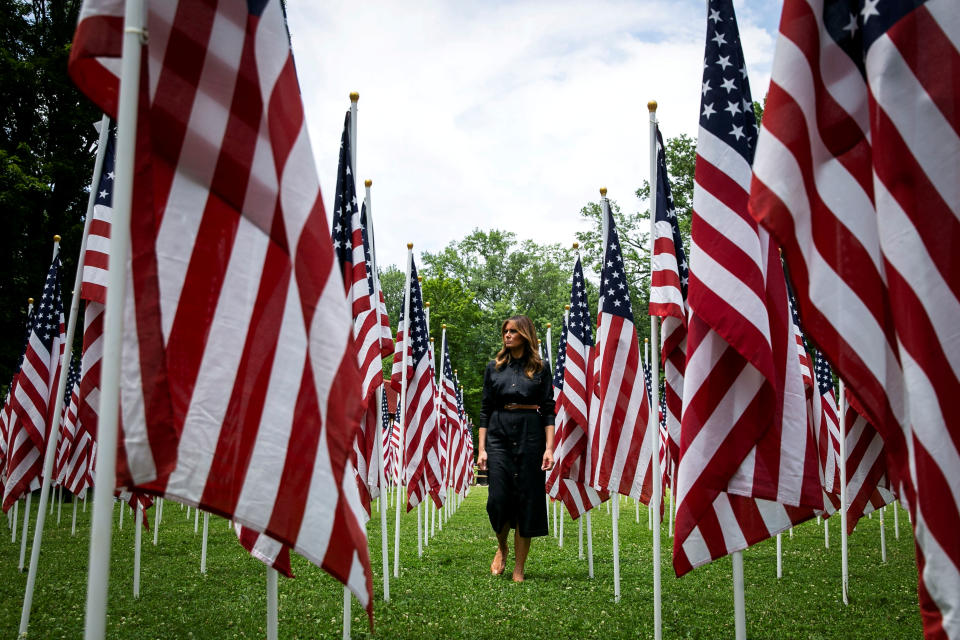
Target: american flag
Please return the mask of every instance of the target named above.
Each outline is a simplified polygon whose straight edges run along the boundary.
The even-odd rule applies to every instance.
[[[444,478],[444,486],[452,486],[455,476],[453,472],[455,461],[463,444],[462,434],[463,426],[460,418],[459,395],[450,358],[449,345],[445,340],[443,354],[441,389],[441,412],[447,442],[442,442],[441,453],[444,457],[446,462],[443,466]]]
[[[330,238],[280,1],[251,3],[149,3],[143,86],[150,89],[141,95],[131,246],[121,380],[122,429],[118,459],[118,483],[174,498],[224,516],[290,546],[348,586],[372,616],[372,584],[361,504],[349,455],[360,415],[362,388],[353,345],[351,316]],[[118,5],[110,0],[89,0],[83,5],[68,68],[73,79],[107,114],[115,114],[119,80],[115,74],[123,27]]]
[[[389,337],[389,321],[387,320],[388,345],[382,342],[382,321],[378,321],[379,291],[374,278],[368,233],[358,206],[354,176],[351,166],[350,111],[347,111],[342,132],[332,225],[332,240],[343,276],[348,301],[352,306],[354,344],[357,352],[359,369],[363,378],[364,399],[363,404],[365,411],[354,445],[357,471],[360,481],[361,495],[366,512],[370,514],[370,500],[379,496],[379,473],[375,457],[377,430],[376,389],[383,384],[382,359],[393,352],[393,344]]]
[[[585,466],[586,440],[590,400],[588,391],[591,387],[588,375],[592,371],[591,356],[593,343],[591,312],[588,301],[581,261],[578,253],[573,269],[569,314],[567,320],[566,329],[561,339],[563,365],[558,367],[555,374],[554,387],[562,392],[557,401],[558,412],[562,407],[564,420],[556,424],[555,453],[555,469],[558,476],[587,483]]]
[[[590,387],[587,374],[590,369],[590,351],[593,344],[590,310],[579,254],[573,268],[570,303],[567,317],[562,328],[553,382],[556,405],[554,467],[548,474],[545,486],[548,495],[563,502],[572,518],[576,518],[609,498],[609,492],[598,491],[587,484],[585,462],[587,417],[589,413],[589,401],[586,390]]]
[[[650,301],[650,314],[662,317],[661,332],[661,360],[663,364],[665,384],[661,400],[665,405],[665,415],[668,451],[666,458],[675,462],[679,455],[680,419],[682,408],[683,379],[686,356],[686,341],[687,291],[689,279],[689,270],[672,195],[662,136],[657,126],[657,175],[651,296]]]
[[[678,503],[673,565],[678,574],[774,535],[824,507],[816,451],[807,419],[805,397],[799,368],[783,270],[779,254],[768,234],[751,220],[746,208],[757,129],[732,1],[712,0],[709,4],[695,176],[690,281],[687,301],[690,307],[680,449],[676,483]]]
[[[960,38],[956,3],[949,0],[860,1],[788,0],[784,5],[751,194],[751,213],[778,237],[791,270],[804,327],[834,365],[886,443],[891,479],[912,512],[918,553],[920,605],[927,635],[960,637],[960,413],[960,327],[960,275],[954,255],[960,239],[956,166],[960,151],[957,63]]]
[[[66,471],[73,449],[77,433],[77,412],[79,396],[80,362],[78,358],[74,358],[70,364],[66,383],[63,410],[59,428],[59,439],[53,472],[53,478],[56,484],[64,484]]]
[[[858,403],[847,393],[847,406],[844,418],[844,430],[846,458],[847,533],[852,533],[859,519],[878,508],[893,501],[895,497],[886,467],[887,458],[883,441],[880,435],[861,413],[857,409]]]
[[[13,391],[12,409],[15,416],[10,429],[7,458],[7,478],[4,488],[3,511],[8,510],[19,497],[38,486],[47,437],[56,437],[55,427],[59,417],[53,415],[55,407],[55,394],[61,372],[61,363],[64,346],[64,320],[60,286],[60,258],[57,250],[47,274],[39,304],[34,310],[27,346]]]
[[[411,260],[411,272],[409,286],[409,330],[404,342],[407,367],[405,405],[403,409],[404,439],[403,463],[404,479],[408,491],[407,506],[408,511],[417,506],[429,493],[439,508],[442,503],[442,487],[439,458],[436,449],[437,427],[433,369],[426,316],[415,263]]]
[[[600,310],[598,316],[596,354],[593,366],[595,396],[589,405],[588,482],[594,489],[627,495],[647,503],[652,495],[651,474],[651,443],[646,435],[650,408],[641,368],[640,352],[618,234],[609,206],[604,206],[607,231],[604,250],[604,261],[600,279]]]
[[[818,349],[814,357],[814,368],[817,385],[817,393],[812,397],[811,416],[818,445],[818,453],[823,477],[822,484],[824,492],[830,496],[832,504],[824,504],[830,513],[839,504],[840,482],[839,449],[840,427],[832,369]]]

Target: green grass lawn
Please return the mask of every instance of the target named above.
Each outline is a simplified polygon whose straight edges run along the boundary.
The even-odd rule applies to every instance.
[[[594,515],[595,578],[588,579],[586,560],[577,559],[577,523],[566,517],[564,549],[551,536],[534,540],[527,566],[527,582],[515,585],[509,578],[512,559],[503,577],[488,574],[496,543],[485,514],[486,489],[478,486],[417,559],[415,517],[403,518],[400,578],[391,581],[391,602],[383,602],[378,512],[368,526],[374,579],[376,636],[382,638],[641,638],[653,635],[651,543],[644,506],[637,525],[633,503],[623,505],[621,517],[621,602],[614,603],[610,517],[603,506]],[[917,604],[914,547],[905,512],[901,511],[900,540],[894,540],[892,512],[887,511],[887,564],[880,562],[879,518],[864,519],[850,538],[850,605],[841,604],[839,519],[831,521],[831,548],[823,549],[823,529],[812,521],[796,528],[792,539],[783,535],[783,579],[776,580],[775,540],[769,540],[744,552],[748,637],[753,638],[919,638],[922,634]],[[129,510],[119,531],[115,509],[108,633],[112,638],[256,638],[265,636],[265,567],[244,552],[224,519],[211,517],[206,576],[200,573],[200,535],[194,535],[192,518],[178,504],[166,502],[158,546],[152,545],[152,532],[144,531],[140,600],[132,598],[134,521]],[[78,516],[77,537],[70,537],[70,504],[66,504],[60,525],[48,517],[29,634],[31,638],[82,638],[91,508]],[[671,565],[671,543],[665,524],[661,530],[664,638],[733,638],[732,562],[726,557],[677,580]],[[287,638],[340,638],[342,617],[342,586],[318,569],[294,555],[295,580],[279,580],[280,637]],[[16,638],[26,575],[16,571],[20,542],[11,544],[5,516],[0,531],[0,638]],[[353,603],[353,637],[370,637],[364,613]],[[394,514],[391,507],[388,520],[392,532]]]

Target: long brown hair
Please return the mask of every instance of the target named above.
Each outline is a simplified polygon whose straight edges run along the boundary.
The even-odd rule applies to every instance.
[[[543,363],[536,346],[539,342],[536,334],[536,330],[530,318],[524,315],[518,315],[507,318],[501,325],[501,340],[508,323],[513,322],[524,341],[524,352],[521,358],[527,360],[523,371],[527,377],[532,379],[533,375],[543,369]],[[501,369],[513,360],[512,352],[503,345],[495,357],[496,369]]]

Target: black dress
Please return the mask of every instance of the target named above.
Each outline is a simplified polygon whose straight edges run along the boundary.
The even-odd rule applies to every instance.
[[[517,529],[522,538],[548,535],[547,511],[545,504],[545,472],[541,470],[546,441],[545,427],[554,424],[554,403],[551,371],[545,362],[541,371],[528,378],[524,372],[525,360],[513,360],[498,371],[494,362],[488,363],[485,371],[479,427],[487,429],[485,446],[488,458],[488,474],[489,488],[487,510],[490,522],[495,532],[501,531],[506,524]],[[515,404],[540,406],[539,411],[529,409],[505,410],[504,405]]]

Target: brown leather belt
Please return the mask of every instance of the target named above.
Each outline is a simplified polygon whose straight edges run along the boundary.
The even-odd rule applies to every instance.
[[[503,406],[503,409],[508,410],[539,410],[539,405],[529,405],[513,403],[508,403]]]

